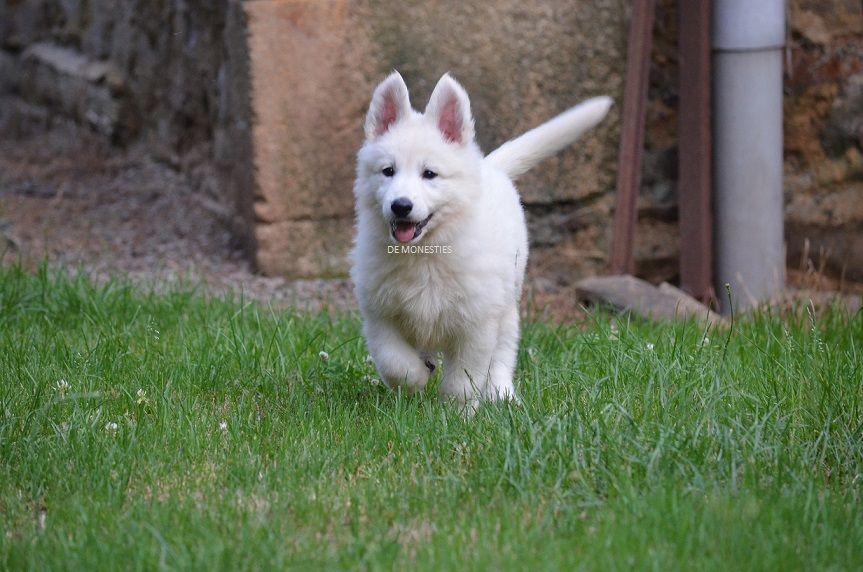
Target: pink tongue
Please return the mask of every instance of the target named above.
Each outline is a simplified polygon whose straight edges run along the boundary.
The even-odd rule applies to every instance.
[[[395,235],[396,239],[400,242],[408,242],[413,239],[416,228],[416,223],[410,222],[396,222]]]

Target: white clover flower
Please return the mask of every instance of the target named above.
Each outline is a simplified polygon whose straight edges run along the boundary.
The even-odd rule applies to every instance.
[[[320,351],[318,355],[319,358],[323,361],[327,361],[329,358],[329,354],[325,351]]]
[[[117,432],[119,425],[115,422],[108,422],[105,426],[105,431],[109,433],[113,434]]]
[[[646,349],[649,351],[653,351],[655,347],[653,343],[647,343],[646,345]]]
[[[138,389],[136,393],[136,404],[140,406],[146,405],[149,403],[149,399],[147,398],[146,393],[144,389]]]
[[[222,419],[219,423],[219,428],[222,432],[226,432],[228,428],[228,426],[227,421],[223,420]]]
[[[61,379],[57,381],[55,388],[60,397],[63,398],[68,390],[70,389],[70,384],[66,380],[61,378]]]
[[[365,381],[374,386],[380,385],[380,383],[381,383],[379,379],[373,376],[369,375],[365,375],[364,378]]]
[[[704,345],[709,345],[710,343],[710,338],[706,336],[705,335],[703,342]]]

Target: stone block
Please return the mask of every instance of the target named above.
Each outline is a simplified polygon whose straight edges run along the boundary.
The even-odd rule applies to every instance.
[[[338,278],[345,277],[348,265],[347,256],[352,240],[353,218],[333,218],[312,220],[290,220],[258,225],[255,230],[255,240],[258,247],[257,254],[258,264],[272,275],[291,276],[313,276],[321,278]]]
[[[801,257],[809,260],[813,268],[826,270],[833,275],[856,281],[863,281],[863,184],[856,183],[817,194],[795,194],[786,207],[786,233],[788,265],[795,267],[801,265]],[[803,260],[804,267],[808,261]]]
[[[316,275],[311,257],[284,257],[301,249],[296,241],[326,234],[337,244],[350,244],[351,224],[330,224],[330,219],[350,219],[353,214],[352,186],[356,152],[362,142],[362,122],[374,86],[393,69],[401,71],[409,87],[414,108],[422,110],[438,77],[449,70],[470,92],[480,146],[488,151],[587,97],[600,94],[620,95],[624,46],[618,41],[626,16],[612,0],[596,2],[547,0],[526,4],[517,0],[499,0],[487,3],[452,3],[355,0],[253,0],[242,3],[247,30],[255,194],[254,211],[257,242],[257,265],[265,274]],[[606,193],[613,187],[617,124],[616,109],[608,120],[571,149],[543,163],[519,182],[523,198],[528,204],[552,204]],[[320,231],[280,237],[277,232],[290,220],[318,226]]]
[[[25,49],[20,59],[23,70],[19,79],[19,88],[23,95],[30,100],[46,105],[91,126],[98,131],[110,136],[118,135],[123,117],[131,112],[118,95],[122,88],[123,80],[119,71],[105,60],[93,60],[74,50],[49,43],[38,42]]]
[[[664,283],[657,287],[647,282],[628,275],[585,278],[576,284],[576,293],[579,298],[592,304],[609,306],[622,311],[630,311],[641,317],[654,320],[675,319],[690,319],[704,322],[712,326],[722,323],[723,319],[702,304],[682,291],[669,284]]]

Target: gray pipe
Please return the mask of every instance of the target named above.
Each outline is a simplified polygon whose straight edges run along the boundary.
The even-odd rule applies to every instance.
[[[722,312],[727,314],[731,310],[724,284],[731,284],[734,310],[743,310],[775,297],[785,286],[785,255],[783,231],[783,207],[782,50],[785,38],[785,6],[783,0],[715,0],[713,21],[714,121],[714,197],[716,260],[716,289]]]

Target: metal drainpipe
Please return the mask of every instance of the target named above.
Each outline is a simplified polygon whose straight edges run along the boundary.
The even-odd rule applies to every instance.
[[[714,118],[714,198],[716,253],[716,291],[723,314],[731,312],[725,284],[731,285],[734,310],[745,309],[770,299],[783,290],[785,279],[785,255],[783,229],[783,83],[783,47],[785,39],[785,0],[716,0],[714,4],[713,30]]]

